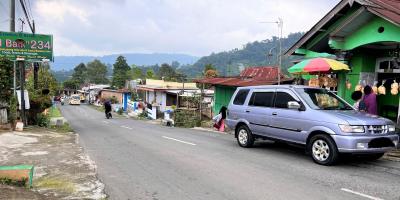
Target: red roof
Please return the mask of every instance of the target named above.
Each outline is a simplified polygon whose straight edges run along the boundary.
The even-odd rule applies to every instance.
[[[234,86],[238,87],[245,86],[266,85],[270,85],[277,84],[278,80],[277,81],[278,73],[278,67],[264,66],[262,67],[249,67],[242,71],[238,77],[223,77],[207,78],[196,80],[194,82],[216,85]],[[285,82],[292,81],[292,79],[288,77],[281,73],[281,82]]]

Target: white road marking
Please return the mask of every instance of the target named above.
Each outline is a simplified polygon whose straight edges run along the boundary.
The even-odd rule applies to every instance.
[[[176,141],[179,142],[191,145],[194,145],[192,146],[196,145],[196,144],[184,141],[169,137],[165,136],[162,136],[163,138]]]
[[[346,192],[361,196],[369,199],[376,200],[384,200],[380,198],[379,198],[364,194],[359,192],[353,191],[349,189],[343,188],[341,188],[341,190]]]
[[[128,129],[133,130],[133,128],[125,126],[120,126],[120,127]]]
[[[101,121],[104,122],[102,123],[109,124],[109,122],[105,121]]]

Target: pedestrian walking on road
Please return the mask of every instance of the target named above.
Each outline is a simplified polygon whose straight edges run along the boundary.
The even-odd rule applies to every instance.
[[[106,100],[104,103],[105,113],[107,119],[112,118],[112,116],[111,112],[112,108],[110,100]]]
[[[217,131],[224,132],[225,124],[226,114],[227,108],[224,106],[222,106],[218,115],[214,118],[216,122],[214,125],[215,128],[219,130]]]

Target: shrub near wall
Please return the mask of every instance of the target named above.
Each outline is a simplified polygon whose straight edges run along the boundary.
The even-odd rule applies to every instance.
[[[198,111],[192,110],[178,109],[174,111],[174,122],[176,127],[192,128],[198,126],[200,126],[200,121],[199,114],[196,112]]]

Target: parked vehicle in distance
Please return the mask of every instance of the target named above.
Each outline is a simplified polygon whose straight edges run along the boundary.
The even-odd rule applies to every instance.
[[[81,99],[79,94],[75,94],[71,95],[71,96],[69,100],[69,104],[72,105],[80,105],[81,103]]]
[[[282,85],[280,86],[262,86],[240,87],[235,92],[228,107],[227,126],[234,130],[239,145],[243,147],[251,147],[256,138],[276,140],[304,145],[315,162],[322,165],[333,165],[338,159],[340,154],[367,154],[372,160],[382,157],[384,153],[397,147],[400,138],[396,133],[394,122],[381,117],[357,111],[345,101],[333,93],[325,89],[291,85]]]

